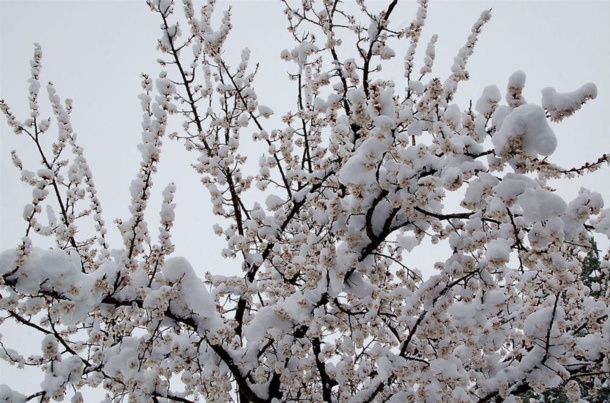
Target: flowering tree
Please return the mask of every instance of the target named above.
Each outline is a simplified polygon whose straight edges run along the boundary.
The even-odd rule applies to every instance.
[[[594,170],[609,161],[606,155],[579,168],[564,169],[548,161],[558,142],[547,120],[561,121],[597,95],[595,85],[587,84],[568,94],[545,88],[540,105],[526,102],[522,95],[526,75],[519,71],[510,76],[504,100],[498,87],[488,86],[474,105],[458,106],[453,101],[459,82],[469,79],[466,65],[490,12],[481,13],[446,79],[429,78],[434,63],[436,35],[429,39],[422,68],[416,70],[414,61],[427,11],[427,1],[421,0],[414,21],[403,30],[390,24],[397,0],[378,13],[361,1],[355,16],[338,1],[283,3],[295,48],[281,52],[297,91],[297,109],[284,111],[281,127],[268,127],[273,110],[258,101],[253,85],[257,68],[250,65],[246,49],[237,68],[227,64],[222,47],[232,27],[228,10],[216,29],[212,25],[213,0],[196,13],[191,1],[184,0],[182,17],[171,0],[149,0],[148,5],[160,17],[162,35],[157,44],[167,70],[154,80],[143,75],[141,165],[131,188],[130,218],[116,221],[124,242],[121,251],[110,250],[93,177],[70,124],[71,101],[62,102],[51,83],[46,88],[56,123],[39,115],[41,47],[35,46],[29,90],[30,116],[21,122],[2,100],[0,106],[15,133],[32,138],[42,165],[28,171],[15,151],[11,155],[23,181],[32,186],[32,201],[24,207],[25,233],[17,248],[0,254],[1,317],[41,333],[42,353],[28,358],[0,343],[0,357],[16,366],[39,366],[46,378],[28,397],[0,385],[0,398],[12,401],[62,399],[73,390],[73,401],[83,401],[80,389],[103,387],[111,400],[190,402],[202,398],[221,401],[509,401],[561,386],[572,401],[608,387],[610,340],[608,255],[583,276],[595,232],[610,237],[610,215],[598,193],[585,190],[568,203],[547,186],[548,178],[568,178]],[[175,185],[165,186],[157,240],[151,236],[145,214],[166,133],[176,119],[182,125],[170,135],[198,156],[195,168],[209,192],[218,221],[213,232],[227,240],[223,256],[241,261],[243,276],[198,275],[185,259],[171,256]],[[409,265],[408,253],[430,241],[447,252],[428,277]],[[243,144],[249,135],[266,147],[254,176],[244,171]],[[396,58],[397,48],[406,47],[402,79],[389,81],[380,67]],[[51,237],[57,245],[49,251],[32,246],[31,233]],[[459,195],[459,204],[444,206],[448,193]],[[47,148],[42,139],[56,130],[56,140]],[[94,236],[86,237],[85,224],[92,224]],[[249,193],[263,202],[248,204]]]

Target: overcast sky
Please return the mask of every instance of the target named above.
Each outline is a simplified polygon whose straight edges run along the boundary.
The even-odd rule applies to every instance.
[[[74,99],[72,122],[93,172],[114,248],[121,246],[112,222],[117,217],[126,218],[129,201],[128,185],[137,172],[140,156],[135,146],[140,142],[140,72],[157,73],[155,44],[159,33],[159,16],[150,12],[143,1],[1,1],[0,6],[0,97],[6,100],[21,121],[27,112],[26,89],[34,41],[43,46],[42,81],[53,81],[60,96]],[[598,85],[598,99],[589,103],[573,117],[553,127],[558,137],[558,149],[550,160],[568,167],[577,166],[610,152],[610,1],[542,1],[528,2],[502,1],[432,2],[416,61],[420,64],[427,41],[432,34],[439,34],[434,75],[446,77],[454,55],[464,43],[472,25],[482,10],[492,8],[492,20],[484,29],[468,67],[472,81],[460,85],[457,101],[464,109],[470,99],[476,101],[485,85],[496,84],[504,92],[508,76],[518,69],[527,73],[525,96],[528,102],[540,103],[540,90],[549,85],[561,92],[572,91],[588,81]],[[236,60],[244,46],[252,49],[251,60],[261,65],[255,86],[261,103],[268,105],[280,115],[296,103],[291,96],[294,84],[284,80],[289,66],[279,59],[280,50],[291,47],[281,4],[277,1],[235,1],[233,9],[234,31],[227,44],[226,53],[229,60]],[[197,156],[183,152],[179,144],[166,140],[167,151],[163,153],[160,174],[155,180],[157,194],[170,181],[177,181],[177,221],[173,231],[177,254],[187,257],[199,271],[224,272],[226,265],[218,258],[222,240],[207,235],[215,219],[209,215],[209,196],[188,164]],[[0,251],[14,247],[24,234],[25,224],[21,218],[22,206],[30,201],[30,188],[19,182],[17,172],[10,162],[10,150],[17,149],[26,162],[32,155],[32,144],[13,134],[2,119],[0,126]],[[578,179],[567,185],[553,183],[567,199],[573,199],[581,185],[601,192],[606,202],[610,202],[610,176],[607,168],[595,175]],[[413,20],[416,2],[402,2],[394,15],[398,24],[404,26]],[[13,386],[18,372],[2,363],[0,367],[0,382]],[[157,228],[156,214],[161,199],[154,197],[149,206],[154,220],[148,226]],[[16,341],[21,335],[4,334],[4,341]],[[220,0],[217,9],[224,9],[227,3]],[[406,41],[404,49],[394,48],[399,56],[406,50]],[[25,392],[36,388],[18,388]]]

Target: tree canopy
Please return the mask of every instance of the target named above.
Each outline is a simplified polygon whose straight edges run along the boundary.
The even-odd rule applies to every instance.
[[[14,365],[39,367],[45,380],[28,396],[1,384],[0,401],[84,399],[81,390],[101,387],[110,401],[318,401],[514,401],[525,396],[536,398],[554,393],[573,401],[599,395],[609,388],[610,319],[609,258],[594,241],[610,237],[610,212],[599,193],[584,189],[572,200],[566,201],[547,184],[552,178],[565,180],[597,170],[609,161],[606,154],[581,166],[565,168],[551,161],[559,140],[548,122],[562,122],[598,95],[594,84],[588,83],[566,94],[546,87],[538,104],[524,100],[525,72],[512,73],[504,90],[491,85],[470,105],[457,105],[454,97],[461,82],[470,79],[466,64],[492,11],[483,11],[457,54],[448,77],[432,77],[437,36],[423,43],[422,31],[427,15],[427,0],[420,0],[415,18],[405,28],[392,23],[397,0],[388,1],[383,8],[361,1],[353,8],[337,0],[282,2],[294,47],[280,52],[295,88],[295,107],[276,112],[261,102],[255,89],[257,66],[251,66],[249,50],[243,50],[237,67],[226,62],[224,44],[232,29],[230,9],[216,22],[214,0],[197,10],[191,1],[149,0],[148,5],[159,18],[162,33],[157,45],[165,71],[157,77],[142,75],[142,135],[140,169],[130,188],[129,218],[115,221],[123,240],[119,250],[111,247],[92,172],[71,124],[72,100],[62,100],[51,82],[45,86],[53,117],[40,114],[42,47],[35,45],[28,91],[30,113],[23,121],[2,99],[0,107],[14,133],[30,138],[41,164],[30,168],[14,150],[10,155],[24,182],[32,187],[32,198],[21,213],[27,226],[18,247],[0,253],[0,316],[40,334],[41,354],[28,357],[0,342],[0,358]],[[176,212],[174,183],[165,185],[156,232],[146,214],[165,140],[178,141],[198,159],[193,166],[208,191],[217,221],[210,230],[227,241],[221,255],[241,263],[242,275],[200,274],[186,259],[173,256],[172,228]],[[425,275],[408,261],[414,249],[428,250],[434,275]],[[383,66],[402,57],[400,79],[390,78]],[[46,250],[33,244],[34,233],[52,239],[55,246]],[[244,169],[248,157],[259,162],[256,173]],[[253,155],[250,139],[263,147],[264,153]],[[421,64],[415,58],[418,47],[426,53]],[[271,123],[275,114],[281,114],[281,125]]]

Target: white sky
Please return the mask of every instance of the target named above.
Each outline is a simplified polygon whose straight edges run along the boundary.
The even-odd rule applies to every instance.
[[[116,218],[127,218],[130,182],[137,172],[140,159],[136,146],[140,141],[140,72],[149,72],[154,77],[159,68],[154,62],[159,56],[155,49],[159,20],[142,1],[0,1],[0,97],[7,101],[20,121],[27,112],[26,89],[34,41],[43,46],[42,81],[53,81],[60,96],[74,99],[72,122],[93,172],[111,237],[112,247],[121,248],[120,240],[112,222]],[[465,109],[469,99],[476,101],[484,86],[495,83],[503,92],[508,78],[516,69],[527,73],[525,96],[528,102],[540,103],[540,89],[549,85],[561,92],[572,91],[590,80],[598,86],[598,99],[589,103],[573,117],[553,127],[558,137],[558,149],[550,160],[571,169],[610,151],[610,1],[546,1],[524,2],[504,1],[432,2],[416,62],[419,69],[426,43],[433,33],[439,34],[434,74],[446,78],[454,55],[464,43],[472,25],[482,10],[493,8],[491,21],[486,25],[468,66],[472,81],[460,85],[457,102]],[[279,59],[280,50],[292,46],[280,1],[235,1],[233,9],[234,30],[225,50],[230,61],[239,56],[243,47],[251,48],[251,60],[261,65],[255,86],[260,102],[270,106],[279,116],[296,103],[291,95],[295,85],[287,80],[286,70],[291,67]],[[177,255],[186,256],[199,271],[224,272],[228,265],[218,257],[223,241],[209,234],[216,219],[209,214],[209,196],[189,166],[196,156],[185,152],[179,144],[166,139],[160,172],[155,181],[157,194],[172,180],[177,182],[177,220],[173,232]],[[34,149],[24,136],[16,137],[1,118],[0,131],[0,251],[14,247],[24,234],[25,225],[21,217],[22,206],[29,202],[30,188],[19,182],[17,172],[10,162],[10,150],[17,149],[26,164]],[[568,184],[552,183],[570,201],[581,186],[599,191],[610,204],[610,171],[606,169]],[[0,362],[0,383],[6,383],[25,393],[37,388],[15,386],[21,372]],[[415,1],[400,2],[401,8],[394,13],[395,21],[403,27],[413,19],[416,7]],[[149,204],[151,230],[156,228],[160,197],[154,197]],[[4,325],[4,342],[16,342],[24,335]],[[227,2],[220,1],[216,9],[224,9]],[[403,49],[394,48],[399,56],[407,49]],[[258,154],[250,160],[256,165]]]

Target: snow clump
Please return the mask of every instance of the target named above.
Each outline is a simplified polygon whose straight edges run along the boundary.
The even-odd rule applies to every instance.
[[[542,107],[547,110],[552,122],[557,122],[571,115],[581,108],[582,105],[591,99],[595,99],[597,95],[597,89],[594,83],[587,83],[575,91],[567,93],[559,93],[553,88],[547,87],[542,90]]]
[[[556,136],[547,121],[545,113],[542,107],[532,104],[526,104],[516,108],[505,118],[499,131],[493,136],[492,141],[495,147],[497,153],[501,156],[512,156],[519,150],[534,158],[538,155],[549,156],[555,151],[557,144]]]

